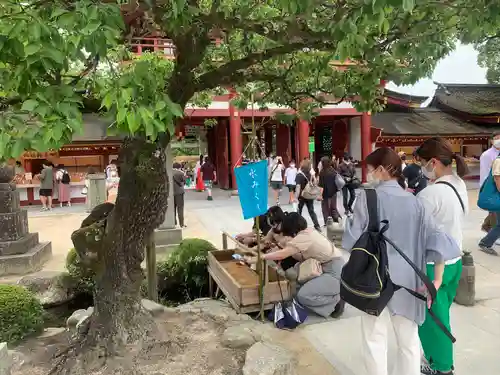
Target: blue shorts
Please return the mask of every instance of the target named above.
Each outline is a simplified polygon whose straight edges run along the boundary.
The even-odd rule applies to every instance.
[[[211,189],[213,186],[213,181],[209,180],[205,180],[207,181],[203,181],[205,186],[205,188]]]

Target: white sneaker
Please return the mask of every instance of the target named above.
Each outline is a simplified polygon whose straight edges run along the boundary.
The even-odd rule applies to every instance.
[[[495,241],[495,245],[496,245],[500,246],[500,239],[498,239]]]

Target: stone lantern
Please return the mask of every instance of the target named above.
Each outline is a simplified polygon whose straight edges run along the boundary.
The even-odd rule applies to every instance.
[[[52,257],[51,242],[40,243],[38,233],[29,233],[27,211],[20,208],[20,200],[19,193],[16,189],[16,185],[12,181],[14,174],[14,167],[0,164],[0,276],[11,275],[22,275],[40,270],[45,262]]]

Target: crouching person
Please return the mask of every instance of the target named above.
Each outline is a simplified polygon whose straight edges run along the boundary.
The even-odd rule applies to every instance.
[[[279,262],[289,263],[293,261],[296,265],[288,269],[286,273],[288,278],[296,282],[296,299],[302,306],[323,317],[338,317],[343,313],[344,303],[340,299],[340,276],[342,268],[345,262],[340,251],[320,233],[312,228],[308,228],[306,220],[297,213],[290,213],[284,217],[281,227],[282,235],[290,238],[283,249],[273,251],[263,255],[263,259]]]
[[[259,220],[259,230],[263,237],[263,242],[266,242],[266,246],[270,248],[272,242],[275,240],[275,235],[279,235],[281,223],[285,214],[279,206],[271,206],[266,213],[254,219],[254,224],[251,232],[241,233],[235,236],[235,239],[241,243],[249,247],[254,247],[257,243],[257,226],[256,220]]]

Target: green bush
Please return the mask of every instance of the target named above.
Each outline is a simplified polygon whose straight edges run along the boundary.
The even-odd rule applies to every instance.
[[[43,330],[43,319],[44,311],[40,303],[33,294],[22,287],[11,285],[0,285],[0,342],[5,342],[12,343],[20,340],[32,334],[37,333]]]
[[[208,252],[217,249],[209,242],[202,239],[193,238],[183,240],[164,262],[158,263],[157,269],[159,288],[159,293],[162,299],[174,303],[183,303],[198,298],[208,296],[208,283],[207,256]]]
[[[87,293],[91,295],[93,294],[94,284],[93,277],[95,273],[92,269],[86,266],[82,263],[80,258],[74,248],[72,248],[67,255],[66,260],[66,268],[70,276],[75,284],[76,291],[82,293]]]

